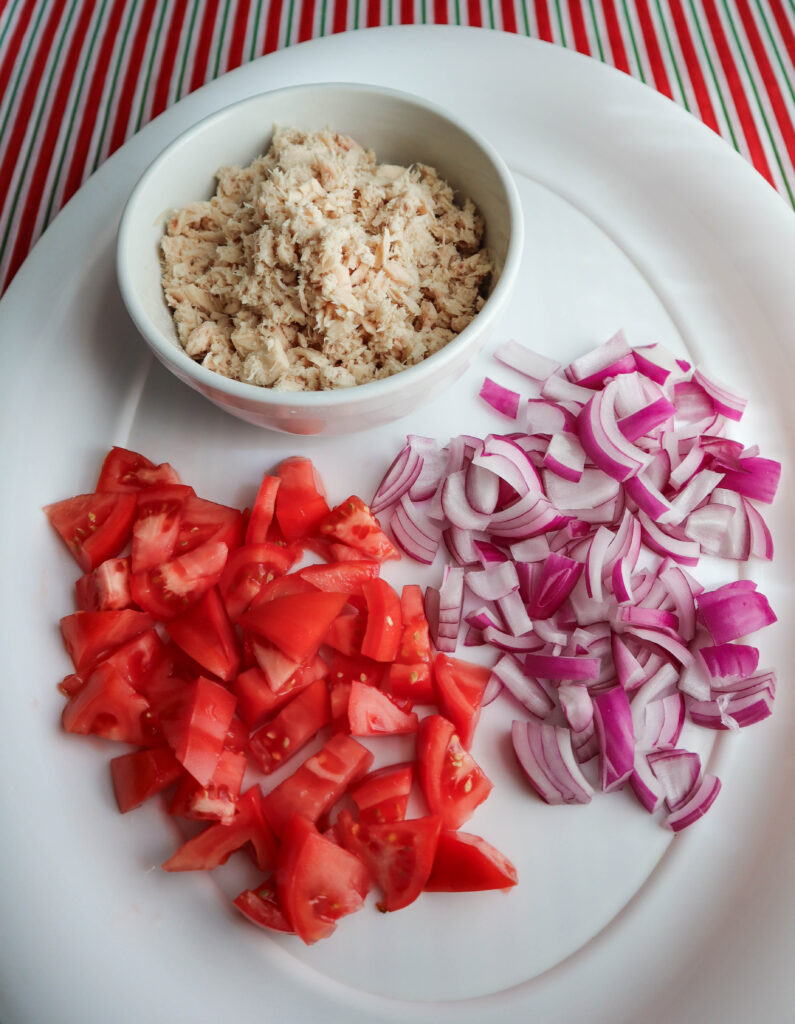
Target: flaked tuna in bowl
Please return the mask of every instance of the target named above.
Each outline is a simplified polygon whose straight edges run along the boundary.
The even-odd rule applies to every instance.
[[[117,272],[123,300],[134,323],[159,360],[181,380],[230,413],[259,426],[293,434],[346,434],[402,418],[450,387],[485,342],[515,283],[523,247],[522,211],[516,187],[504,162],[488,142],[433,104],[401,92],[359,84],[324,84],[292,87],[248,98],[205,118],[170,144],[140,178],[125,207],[117,239]]]

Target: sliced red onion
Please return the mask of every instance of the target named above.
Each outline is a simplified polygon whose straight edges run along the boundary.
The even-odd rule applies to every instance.
[[[659,384],[675,381],[682,378],[686,372],[676,358],[663,346],[659,344],[639,347],[633,350],[634,359],[638,370],[651,380]]]
[[[601,751],[601,785],[603,791],[608,792],[620,788],[630,776],[634,768],[635,754],[634,729],[629,700],[623,687],[615,686],[610,689],[593,695],[593,704],[594,718]]]
[[[619,492],[619,483],[598,469],[584,469],[578,481],[566,480],[555,474],[547,472],[543,474],[546,495],[556,508],[568,511],[590,510],[616,498]]]
[[[457,527],[450,526],[441,533],[448,551],[455,562],[460,566],[476,565],[479,561],[479,555],[475,545],[475,532],[470,530],[463,530]]]
[[[698,424],[715,419],[716,409],[712,398],[698,382],[693,380],[677,382],[674,386],[673,403],[676,408],[676,421],[685,422],[691,425]]]
[[[512,439],[490,434],[484,441],[482,453],[473,456],[473,464],[489,470],[496,476],[510,485],[520,497],[530,492],[540,496],[542,490],[540,478],[526,453]]]
[[[485,707],[492,703],[503,691],[503,684],[499,678],[492,672],[485,687],[481,701],[481,707]]]
[[[533,631],[539,639],[548,645],[553,645],[561,648],[568,643],[569,633],[556,627],[553,620],[540,619],[534,621],[533,627]]]
[[[545,646],[544,642],[532,633],[516,636],[503,630],[490,626],[483,630],[483,637],[484,641],[503,651],[511,653],[522,653],[535,651]]]
[[[771,534],[762,516],[750,501],[743,500],[743,510],[745,514],[748,530],[750,555],[767,560],[772,560],[774,552],[774,547]]]
[[[718,412],[730,419],[737,421],[741,419],[747,404],[747,400],[738,395],[712,377],[705,374],[700,368],[696,368],[693,374],[693,380],[699,384],[711,398]]]
[[[417,435],[408,435],[407,440],[410,447],[422,457],[422,467],[420,472],[411,487],[408,493],[412,501],[424,501],[432,497],[436,491],[443,474],[447,460],[447,454],[439,449],[435,440]]]
[[[709,497],[721,481],[721,474],[708,470],[702,470],[694,475],[673,501],[669,511],[659,517],[659,522],[677,525],[681,523],[689,513]]]
[[[623,331],[619,330],[608,340],[572,362],[566,369],[566,373],[570,380],[592,387],[598,386],[608,376],[614,376],[614,373],[607,373],[617,364],[629,359],[629,368],[624,372],[633,372],[636,368],[634,356]]]
[[[724,643],[719,645],[702,647],[698,649],[697,653],[710,677],[714,680],[743,680],[748,678],[756,672],[759,661],[759,653],[758,648],[748,645]]]
[[[517,561],[531,563],[543,561],[548,557],[550,550],[549,541],[544,534],[530,538],[511,544],[509,548],[511,556]]]
[[[521,705],[528,711],[540,719],[546,719],[555,709],[555,703],[537,680],[526,675],[517,659],[511,655],[505,654],[498,661],[492,669],[492,673]]]
[[[439,546],[440,534],[439,528],[423,515],[413,504],[407,494],[404,493],[395,507],[390,524],[394,536],[402,550],[417,561],[426,564],[432,564]]]
[[[499,479],[491,472],[474,463],[470,463],[465,472],[465,496],[472,509],[479,513],[489,515],[494,512],[498,502],[499,494]]]
[[[650,813],[654,813],[663,801],[662,789],[658,780],[650,768],[646,755],[636,750],[635,759],[632,773],[629,778],[631,787],[636,797],[643,807]]]
[[[684,667],[690,667],[694,662],[694,658],[686,646],[673,636],[662,630],[656,629],[648,629],[635,626],[627,626],[627,631],[643,642],[660,647],[666,651]]]
[[[480,391],[480,397],[498,412],[512,419],[517,419],[520,400],[520,394],[511,390],[486,377]]]
[[[576,733],[582,732],[590,726],[594,718],[592,697],[587,687],[579,683],[572,683],[559,686],[557,692],[562,711],[570,728]]]
[[[666,424],[674,418],[675,408],[666,398],[661,397],[637,411],[618,420],[619,429],[629,442],[633,442],[657,428]]]
[[[525,722],[514,721],[512,728],[512,742],[519,763],[536,792],[549,804],[582,803],[590,802],[593,790],[577,764],[572,748],[570,731],[566,728],[532,720]]]
[[[590,399],[592,392],[586,388],[580,386],[556,374],[547,378],[541,390],[541,397],[556,402],[574,403],[576,407],[581,407]]]
[[[466,573],[465,579],[467,587],[478,597],[484,600],[494,601],[518,589],[519,583],[515,563],[508,560],[498,562],[494,562],[488,565],[482,570],[472,570]]]
[[[423,458],[418,452],[407,445],[401,451],[385,474],[371,503],[370,507],[373,514],[377,515],[394,504],[402,495],[407,493],[419,476],[423,465]]]
[[[699,616],[710,634],[715,644],[721,644],[742,638],[778,620],[765,597],[755,589],[755,584],[740,587],[736,584],[728,584],[715,590],[701,594],[697,600]]]
[[[648,763],[661,785],[668,809],[674,811],[681,807],[694,789],[701,773],[701,760],[697,753],[681,749],[671,749],[669,750],[652,752],[647,755]]]
[[[744,497],[768,504],[773,502],[778,486],[781,473],[781,462],[763,458],[744,458],[741,463],[742,469],[728,472],[723,475],[721,483],[722,488],[734,491]]]
[[[466,471],[460,470],[447,476],[441,491],[441,501],[442,511],[452,525],[465,530],[480,530],[489,526],[490,518],[488,514],[476,511],[469,502],[466,493]]]
[[[553,551],[548,557],[543,565],[528,602],[528,613],[532,619],[545,619],[554,614],[568,597],[576,584],[583,570],[583,564]]]
[[[774,672],[766,672],[745,680],[743,688],[718,694],[713,700],[699,701],[688,698],[687,707],[689,716],[696,724],[715,729],[733,729],[746,727],[768,718],[772,712],[776,688],[776,677]]]
[[[670,514],[672,505],[650,478],[646,472],[642,472],[624,483],[624,489],[626,493],[645,514],[655,521],[663,521],[666,516]]]
[[[528,614],[519,592],[515,590],[497,599],[496,603],[507,630],[515,636],[522,636],[530,632],[533,627],[533,623]]]
[[[700,552],[698,543],[673,535],[652,521],[647,514],[641,510],[637,514],[643,530],[643,538],[649,548],[666,557],[670,557],[680,564],[694,565],[698,563]]]
[[[545,399],[530,399],[524,405],[524,426],[528,433],[546,436],[553,436],[563,431],[570,433],[576,432],[577,418],[569,410],[562,406]]]
[[[598,679],[600,671],[599,658],[581,657],[558,657],[533,653],[529,653],[526,657],[524,663],[525,672],[529,675],[554,680],[573,682],[593,680]]]
[[[685,720],[685,701],[681,693],[673,693],[647,703],[643,707],[641,731],[637,732],[637,724],[634,705],[633,709],[633,719],[636,723],[636,745],[638,749],[647,751],[675,747],[681,735]]]
[[[536,381],[542,382],[560,368],[560,363],[527,348],[514,340],[510,340],[499,345],[495,350],[494,355],[499,361]]]
[[[467,614],[465,620],[469,625],[481,631],[490,626],[501,628],[496,616],[490,608],[486,606],[481,606],[476,610]]]
[[[575,435],[561,432],[552,436],[543,459],[543,465],[549,471],[566,480],[576,482],[581,479],[585,464],[585,454],[579,441]]]
[[[587,455],[599,469],[619,482],[624,482],[644,469],[650,460],[647,454],[626,439],[619,429],[613,407],[615,397],[614,382],[609,382],[604,391],[595,393],[578,418],[580,441]]]
[[[736,509],[730,506],[717,503],[713,501],[699,509],[694,510],[689,516],[684,526],[684,531],[687,537],[697,543],[705,554],[719,555],[726,544],[726,539],[730,534]],[[729,555],[725,557],[732,557],[743,558],[739,552],[736,556]],[[743,535],[745,535],[745,524],[743,524]]]
[[[621,686],[627,691],[631,693],[646,680],[647,676],[644,668],[631,652],[621,637],[614,632],[611,637],[611,647],[615,671]]]
[[[677,810],[670,813],[662,823],[677,833],[695,822],[707,812],[716,799],[721,787],[720,781],[715,775],[705,774],[694,790]]]

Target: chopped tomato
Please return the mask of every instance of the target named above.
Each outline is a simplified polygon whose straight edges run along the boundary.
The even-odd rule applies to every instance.
[[[517,873],[513,864],[493,846],[480,837],[457,831],[443,830],[440,835],[432,871],[425,887],[426,891],[463,892],[510,888],[517,883]]]
[[[464,747],[470,749],[476,725],[480,715],[482,700],[491,672],[489,668],[460,660],[440,653],[435,659],[434,668],[438,707],[443,716],[453,723]]]
[[[431,664],[424,662],[413,664],[404,664],[394,663],[389,666],[386,677],[383,684],[385,691],[393,697],[407,700],[414,704],[433,704],[436,699],[436,691],[434,685]]]
[[[164,745],[147,749],[137,750],[111,759],[110,766],[113,788],[119,812],[125,813],[139,806],[151,797],[174,783],[184,774],[184,770],[168,747]]]
[[[358,496],[351,496],[326,515],[318,525],[318,534],[326,540],[336,542],[361,553],[366,557],[381,562],[390,559],[400,559],[400,554],[381,528],[380,524],[368,506]]]
[[[155,568],[131,574],[131,591],[134,602],[157,619],[165,620],[173,617],[197,602],[204,594],[218,583],[226,563],[228,552],[227,545],[221,541],[210,541],[180,556]]]
[[[245,754],[228,749],[223,749],[212,777],[206,785],[202,785],[189,775],[184,775],[175,793],[168,812],[175,816],[198,820],[216,820],[228,825],[234,818],[247,763]]]
[[[363,776],[372,765],[373,755],[369,750],[347,735],[341,733],[331,737],[320,751],[306,760],[296,771],[267,794],[263,802],[266,816],[275,833],[280,837],[284,832],[291,815],[299,814],[313,823],[334,806],[351,784]]]
[[[248,646],[267,683],[275,694],[286,692],[291,688],[291,681],[301,669],[304,663],[287,657],[277,648],[268,642],[249,635],[247,639]]]
[[[302,748],[330,719],[329,695],[324,679],[318,679],[297,695],[269,722],[252,734],[249,743],[249,751],[255,762],[265,774],[269,774],[284,764]]]
[[[80,611],[64,617],[59,622],[65,646],[78,673],[84,673],[115,649],[139,634],[153,627],[154,623],[149,614],[128,609],[95,612]]]
[[[130,538],[136,511],[136,503],[134,495],[104,494],[89,494],[77,496],[46,506],[44,511],[51,524],[60,536],[84,572],[88,572],[108,559],[118,556]]]
[[[231,621],[236,622],[251,604],[262,592],[265,586],[289,571],[297,556],[294,549],[281,545],[263,542],[255,544],[248,544],[230,552],[227,562],[219,582],[219,589]]]
[[[380,576],[380,563],[370,560],[359,560],[357,561],[338,561],[327,565],[315,564],[299,570],[301,577],[320,590],[351,594],[361,594],[363,584]]]
[[[332,658],[330,670],[332,680],[354,682],[365,683],[376,688],[380,683],[384,674],[385,668],[383,664],[364,657],[349,657],[335,651]]]
[[[236,509],[198,497],[194,494],[187,497],[182,507],[179,533],[175,550],[178,555],[184,554],[209,542],[224,543],[230,551],[242,543],[245,530],[245,522],[242,513]]]
[[[252,545],[264,544],[267,540],[274,514],[276,495],[281,482],[279,477],[265,475],[258,491],[247,526],[245,536],[245,545]]]
[[[99,611],[127,609],[132,603],[130,588],[130,557],[108,559],[91,571],[78,579],[75,584],[76,601],[79,609],[85,611]]]
[[[240,674],[229,686],[237,697],[237,712],[242,720],[250,727],[257,725],[266,715],[275,713],[316,679],[323,678],[328,674],[328,665],[318,656],[302,667],[289,678],[287,684],[278,693],[273,690],[261,669],[257,666],[253,666]]]
[[[321,521],[329,512],[322,485],[311,461],[305,457],[296,456],[284,460],[276,470],[281,482],[276,495],[275,508],[275,516],[284,538],[289,542],[297,541],[313,533]]]
[[[364,584],[362,588],[367,610],[366,628],[361,646],[361,654],[382,662],[393,662],[397,654],[402,632],[402,617],[400,600],[396,592],[386,581],[379,578]]]
[[[103,663],[110,664],[119,671],[122,676],[137,692],[147,696],[148,678],[153,669],[164,656],[165,647],[156,629],[152,628],[141,633],[115,649],[103,659]]]
[[[402,664],[429,663],[432,659],[428,624],[425,614],[421,587],[414,585],[407,585],[402,588],[400,601],[402,617],[402,630],[399,649],[395,660]]]
[[[244,613],[240,621],[242,626],[266,638],[289,658],[300,663],[316,654],[331,624],[346,603],[347,598],[345,594],[317,591],[306,594],[292,594],[266,602]]]
[[[235,906],[254,924],[267,929],[284,933],[295,934],[278,900],[275,881],[272,876],[265,879],[254,889],[245,890],[233,901]]]
[[[133,493],[152,486],[164,484],[180,484],[180,478],[174,469],[167,463],[156,465],[145,457],[135,452],[119,447],[113,447],[105,458],[96,487],[96,492],[122,492]]]
[[[396,706],[385,693],[366,683],[353,681],[349,698],[348,715],[351,735],[364,737],[371,736],[406,734],[416,732],[418,725],[418,717],[414,712],[407,713]]]
[[[425,886],[432,869],[440,831],[440,818],[435,815],[417,819],[381,824],[356,823],[348,811],[341,811],[336,824],[343,846],[362,860],[367,867],[371,876],[382,891],[384,899],[377,904],[378,909],[386,912],[401,909],[416,900]]]
[[[161,715],[160,726],[169,745],[184,768],[201,784],[206,786],[213,777],[235,709],[235,697],[224,687],[204,677],[200,677],[192,682],[185,684],[181,693],[166,714]]]
[[[342,654],[351,657],[361,655],[361,643],[364,636],[365,624],[365,617],[357,612],[344,612],[337,617],[331,625],[325,639],[326,644]]]
[[[62,723],[65,730],[72,733],[96,735],[106,739],[146,746],[149,741],[144,731],[142,717],[149,707],[147,700],[133,689],[113,666],[103,662],[91,672],[84,684],[70,699],[63,711]]]
[[[469,753],[463,747],[452,723],[440,715],[426,717],[420,724],[417,745],[417,761],[420,784],[430,810],[440,816],[444,828],[457,829],[470,818],[476,808],[487,798],[493,786]]]
[[[177,645],[206,670],[226,682],[230,682],[238,673],[241,659],[237,640],[217,588],[212,588],[197,602],[185,611],[168,621],[166,627],[168,634]]]
[[[282,576],[278,576],[269,582],[264,584],[257,595],[253,599],[249,607],[251,611],[260,605],[281,597],[300,594],[315,593],[318,589],[306,580],[296,571]],[[285,552],[291,557],[297,558],[300,554],[294,546],[284,546]]]
[[[343,733],[348,733],[350,728],[348,716],[348,709],[352,684],[344,679],[332,678],[329,684],[330,712],[330,718],[332,734]]]
[[[335,931],[336,920],[361,908],[370,886],[368,871],[360,859],[321,835],[310,821],[294,814],[285,827],[275,873],[278,901],[296,933],[305,943],[311,944]]]
[[[271,870],[276,863],[277,843],[263,814],[261,794],[258,786],[252,786],[238,801],[236,812],[230,824],[215,822],[186,842],[161,866],[168,871],[211,870],[225,863],[232,853],[251,843],[257,865],[263,871]]]
[[[350,794],[359,811],[359,820],[365,824],[376,824],[404,820],[406,814],[407,806],[413,780],[413,765],[410,761],[385,767],[370,773],[351,789]]]

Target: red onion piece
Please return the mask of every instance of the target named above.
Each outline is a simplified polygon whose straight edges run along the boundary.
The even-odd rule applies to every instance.
[[[638,732],[634,705],[633,706],[633,719],[636,723],[636,749],[646,751],[675,747],[681,735],[685,720],[685,701],[681,693],[673,693],[647,703],[643,708],[641,732]]]
[[[605,377],[600,377],[605,371],[629,357],[631,364],[628,372],[635,370],[636,366],[634,356],[623,331],[619,330],[605,342],[589,351],[584,355],[573,361],[566,369],[566,373],[570,380],[584,384],[590,387],[600,384]],[[593,380],[593,385],[584,383]]]
[[[599,659],[587,657],[563,657],[530,653],[526,657],[524,663],[525,672],[529,675],[548,679],[572,682],[594,680],[598,679],[600,671]]]
[[[778,620],[765,597],[755,589],[755,584],[740,587],[736,584],[728,584],[715,590],[701,594],[697,600],[699,616],[710,634],[715,644],[721,644],[742,638]]]
[[[480,391],[480,397],[499,413],[511,419],[516,419],[518,414],[520,399],[520,394],[511,390],[486,377]]]
[[[660,783],[665,797],[665,801],[670,811],[675,811],[682,806],[695,787],[701,772],[701,759],[695,752],[679,749],[669,750],[650,752],[647,756],[648,762],[654,774]]]
[[[741,463],[742,470],[730,471],[723,475],[721,483],[722,488],[734,491],[744,497],[769,504],[774,500],[781,474],[781,462],[763,458],[744,458]]]
[[[593,703],[590,692],[585,685],[577,683],[562,684],[557,691],[560,704],[567,722],[573,732],[578,733],[588,728],[594,720]]]
[[[615,686],[610,689],[593,695],[594,718],[601,751],[601,783],[603,791],[608,792],[620,788],[630,776],[634,768],[635,754],[634,729],[629,700],[623,687]]]
[[[576,482],[581,479],[585,463],[585,454],[577,438],[572,434],[561,432],[552,436],[543,459],[543,466],[551,472],[569,481]]]
[[[524,409],[524,426],[528,433],[546,436],[553,436],[563,431],[575,434],[577,419],[569,410],[562,406],[545,399],[531,399],[526,402]]]
[[[661,397],[637,411],[618,420],[619,429],[629,442],[633,442],[657,428],[666,424],[674,418],[675,408],[665,397]]]
[[[473,464],[489,470],[512,487],[520,497],[530,492],[541,496],[541,480],[526,453],[512,439],[490,434],[484,441],[482,453],[473,456]]]
[[[417,561],[426,564],[432,564],[439,546],[440,530],[415,507],[405,492],[394,509],[390,525],[396,540],[403,551]]]
[[[541,397],[551,401],[562,403],[572,403],[577,410],[590,399],[592,392],[558,375],[552,375],[546,379],[541,390]]]
[[[545,719],[552,713],[555,707],[554,702],[537,680],[526,675],[517,659],[511,655],[506,654],[501,657],[492,669],[492,673],[499,679],[502,684],[525,709],[540,719]]]
[[[377,515],[398,501],[403,494],[407,493],[420,474],[423,464],[423,457],[408,445],[401,450],[395,459],[383,478],[370,505],[372,513]]]
[[[699,384],[711,398],[718,412],[730,419],[737,421],[741,419],[747,404],[747,400],[739,396],[724,385],[716,381],[714,377],[707,376],[700,368],[696,368],[693,374],[693,380]]]
[[[654,813],[663,801],[662,789],[658,780],[652,771],[645,754],[637,750],[632,773],[629,778],[630,785],[636,797],[643,807],[650,813]]]
[[[513,339],[499,345],[495,350],[494,355],[502,363],[535,380],[541,382],[561,368],[559,363],[527,348]]]
[[[530,597],[527,610],[532,619],[545,619],[554,614],[568,597],[576,584],[583,570],[583,564],[553,551],[548,557],[543,565]]]
[[[541,798],[550,804],[577,803],[590,803],[593,790],[581,771],[574,756],[571,743],[571,734],[568,729],[541,722],[531,720],[526,722],[514,722],[512,726],[512,742],[519,763],[531,784]]]
[[[707,812],[716,799],[721,787],[720,781],[716,776],[705,773],[703,777],[681,807],[667,816],[662,823],[677,833],[695,822]]]
[[[714,680],[733,679],[731,680],[747,679],[756,672],[759,661],[759,652],[757,648],[747,645],[724,643],[719,645],[702,647],[698,649],[697,653],[710,677]]]
[[[482,570],[472,570],[465,574],[465,583],[473,594],[483,599],[492,601],[504,596],[518,589],[519,583],[515,564],[507,559],[503,561],[490,563]]]
[[[515,636],[521,636],[530,632],[533,627],[533,623],[529,617],[518,589],[496,599],[498,609],[508,631]]]

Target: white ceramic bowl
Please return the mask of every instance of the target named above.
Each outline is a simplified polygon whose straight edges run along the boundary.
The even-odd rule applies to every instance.
[[[515,283],[523,247],[522,211],[516,187],[502,159],[487,142],[436,107],[419,98],[388,89],[356,84],[320,84],[282,89],[243,100],[205,118],[170,144],[141,176],[126,205],[118,232],[117,275],[127,311],[156,356],[180,379],[230,413],[256,425],[294,434],[345,434],[367,429],[406,415],[452,385],[486,340]],[[466,329],[439,352],[393,376],[347,389],[317,392],[279,392],[226,378],[195,363],[180,347],[160,283],[159,244],[169,212],[215,193],[215,173],[221,165],[246,164],[269,147],[273,124],[316,130],[330,126],[374,150],[378,161],[406,165],[419,161],[432,166],[462,195],[472,198],[486,223],[486,245],[496,267],[487,301]]]

